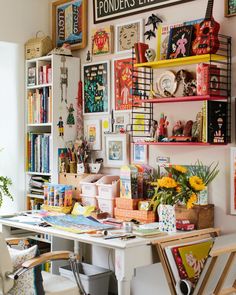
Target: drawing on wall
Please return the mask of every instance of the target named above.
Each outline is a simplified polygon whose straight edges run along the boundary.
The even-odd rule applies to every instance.
[[[109,74],[109,62],[101,62],[99,63],[87,64],[83,66],[84,91],[83,100],[84,105],[83,106],[84,114],[92,114],[96,113],[100,114],[104,114],[109,112],[109,84],[110,79]]]
[[[91,150],[101,150],[101,127],[100,120],[85,120],[84,123],[84,136],[88,143]]]
[[[127,164],[128,158],[128,150],[127,152],[128,146],[128,138],[127,134],[105,134],[105,145],[106,151],[105,149],[106,154],[105,161],[105,166],[110,167],[119,167],[123,165]]]
[[[95,55],[108,54],[113,53],[113,26],[105,26],[107,27],[98,28],[94,28],[92,31],[92,54]]]
[[[62,66],[60,68],[60,79],[61,97],[61,102],[65,101],[66,104],[67,102],[67,98],[68,80],[68,67],[66,67],[66,57],[64,56],[62,56],[61,59]]]
[[[52,3],[52,36],[55,47],[61,47],[65,43],[71,44],[71,49],[74,50],[85,48],[87,44],[87,0],[60,0]]]
[[[135,163],[147,164],[148,158],[148,151],[147,146],[143,145],[133,144],[132,149],[132,161]]]
[[[125,24],[117,25],[115,30],[116,32],[116,53],[120,53],[131,52],[133,45],[138,42],[143,41],[143,20],[138,20],[136,21],[130,22]]]
[[[113,60],[113,70],[114,84],[113,89],[115,105],[115,110],[117,111],[130,110],[132,107],[132,58],[124,58],[120,59],[117,59]]]

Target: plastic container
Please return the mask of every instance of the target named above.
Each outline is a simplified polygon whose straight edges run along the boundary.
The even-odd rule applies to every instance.
[[[98,207],[97,200],[96,196],[90,196],[82,195],[81,193],[80,197],[81,196],[83,206],[95,206],[96,208]]]
[[[119,176],[111,175],[106,175],[108,176],[103,176],[102,178],[98,180],[96,184],[98,188],[98,196],[104,198],[114,198],[119,197],[120,193],[120,178]]]
[[[98,196],[97,195],[98,207],[102,212],[106,212],[109,213],[110,217],[113,217],[114,215],[115,199],[116,198],[103,197],[105,198]]]
[[[90,196],[94,197],[98,195],[98,187],[97,189],[96,182],[104,175],[98,174],[93,174],[95,175],[90,175],[84,178],[80,183],[82,191],[82,195],[85,196]]]
[[[81,263],[82,268],[81,266],[80,276],[82,283],[86,293],[92,295],[108,295],[109,282],[111,271],[107,269],[92,265],[84,263]],[[75,282],[74,276],[69,265],[68,266],[64,266],[59,268],[60,275],[65,277]]]

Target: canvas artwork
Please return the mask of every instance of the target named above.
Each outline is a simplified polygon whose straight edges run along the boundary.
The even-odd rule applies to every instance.
[[[53,41],[55,46],[59,47],[68,42],[71,46],[72,50],[74,50],[86,47],[87,43],[87,34],[86,30],[87,24],[87,20],[86,16],[87,12],[87,0],[72,0],[74,1],[66,0],[60,0],[52,3],[52,31]]]
[[[171,29],[170,32],[169,41],[168,46],[167,59],[177,58],[190,56],[191,52],[191,48],[193,35],[193,25],[184,25],[186,26],[176,27]]]
[[[109,86],[110,82],[109,71],[109,62],[101,62],[99,63],[87,64],[83,66],[84,91],[83,100],[83,106],[84,114],[109,114]]]
[[[116,27],[116,53],[120,53],[131,52],[132,48],[134,44],[143,40],[143,21],[141,20],[137,20],[139,21],[118,25]]]
[[[128,148],[128,144],[127,135],[125,134],[106,134],[105,136],[106,156],[105,162],[105,166],[110,167],[119,167],[123,165],[127,164],[128,158],[128,154],[127,150]]]
[[[89,147],[92,150],[101,150],[101,127],[100,120],[85,120],[84,123],[84,135],[86,140],[88,141]]]
[[[115,110],[118,111],[130,110],[132,107],[132,58],[124,58],[122,59],[117,59],[113,61],[113,65],[114,85],[113,89],[114,93],[115,105]]]
[[[107,27],[98,28],[94,28],[92,31],[92,55],[96,55],[107,54],[113,53],[113,26],[105,26]]]

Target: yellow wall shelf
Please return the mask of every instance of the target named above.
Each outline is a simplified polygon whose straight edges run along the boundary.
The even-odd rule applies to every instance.
[[[151,62],[142,63],[134,64],[134,67],[145,67],[154,68],[159,69],[157,68],[175,67],[187,65],[195,64],[213,61],[217,61],[226,60],[226,56],[215,54],[207,54],[203,55],[199,55],[186,57],[182,58],[170,59],[157,61]]]

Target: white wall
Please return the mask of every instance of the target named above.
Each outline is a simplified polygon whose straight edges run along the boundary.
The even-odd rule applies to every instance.
[[[5,149],[0,154],[0,175],[5,175],[11,178],[13,183],[11,190],[15,200],[14,203],[6,200],[3,205],[0,211],[2,213],[6,213],[24,209],[25,204],[24,185],[24,91],[24,43],[30,38],[34,37],[37,31],[41,30],[48,34],[49,30],[49,25],[48,0],[31,0],[11,1],[0,0],[0,4],[1,8],[0,13],[0,97],[1,104],[0,113],[0,147]]]

